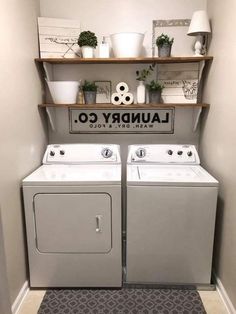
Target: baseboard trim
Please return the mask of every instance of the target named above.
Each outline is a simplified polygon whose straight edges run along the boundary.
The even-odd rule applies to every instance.
[[[213,277],[216,285],[216,289],[220,296],[229,314],[236,314],[236,310],[228,295],[226,290],[225,289],[221,281],[218,276],[214,273],[213,272]]]
[[[22,303],[27,295],[29,291],[29,282],[27,281],[26,280],[22,287],[20,291],[11,307],[12,311],[13,314],[17,314],[19,310]]]

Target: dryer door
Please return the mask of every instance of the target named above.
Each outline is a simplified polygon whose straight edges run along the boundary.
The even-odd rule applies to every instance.
[[[75,194],[36,194],[34,198],[34,206],[35,228],[37,249],[43,253],[108,253],[111,249],[111,198],[109,194],[81,193]]]

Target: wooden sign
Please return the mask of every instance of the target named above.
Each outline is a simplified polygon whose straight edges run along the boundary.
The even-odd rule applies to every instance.
[[[150,109],[146,110],[126,109],[111,110],[101,109],[91,110],[83,109],[70,109],[70,133],[170,133],[168,134],[174,133],[174,108],[162,109]]]
[[[78,20],[57,19],[51,18],[39,17],[38,20],[39,35],[40,51],[40,58],[73,58],[79,55],[79,47],[77,43],[78,38],[80,33],[80,24]]]
[[[158,66],[158,79],[164,87],[162,94],[162,99],[164,103],[197,103],[199,82],[200,79],[199,74],[200,76],[199,63],[191,63],[187,64],[182,63],[178,64],[167,64]]]

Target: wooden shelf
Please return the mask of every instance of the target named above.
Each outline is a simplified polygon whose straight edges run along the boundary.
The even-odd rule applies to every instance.
[[[64,108],[85,109],[145,109],[166,108],[207,108],[211,105],[207,104],[198,104],[192,103],[174,104],[167,103],[169,104],[139,104],[123,105],[103,104],[94,104],[90,105],[84,104],[55,104],[49,103],[51,104],[40,104],[39,107],[42,108],[50,107],[55,108]]]
[[[150,64],[155,63],[159,64],[178,63],[191,63],[203,61],[208,61],[213,60],[213,56],[205,56],[199,57],[190,56],[186,57],[156,57],[134,58],[36,58],[35,61],[39,63],[48,62],[46,63],[55,64]]]

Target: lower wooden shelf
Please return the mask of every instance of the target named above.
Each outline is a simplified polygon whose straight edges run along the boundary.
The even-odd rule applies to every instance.
[[[163,104],[165,103],[157,104],[139,104],[123,105],[103,104],[93,104],[89,105],[85,104],[56,104],[50,103],[48,104],[39,104],[40,109],[41,108],[51,107],[58,108],[67,108],[88,109],[138,109],[144,109],[165,108],[174,108],[172,107],[179,108],[206,108],[210,107],[210,105],[205,103],[181,103],[175,104],[177,103],[173,103]]]

